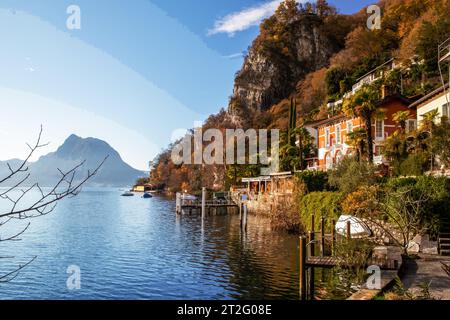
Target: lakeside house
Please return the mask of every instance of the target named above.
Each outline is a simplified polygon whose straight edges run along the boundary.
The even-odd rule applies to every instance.
[[[423,121],[424,115],[436,110],[438,111],[438,116],[436,120],[437,122],[441,122],[443,118],[447,120],[450,116],[450,100],[449,85],[448,83],[444,86],[442,86],[426,95],[420,99],[411,104],[409,107],[412,110],[417,110],[417,120],[419,124]]]
[[[357,117],[349,117],[344,114],[342,114],[326,119],[317,121],[311,124],[318,132],[318,137],[317,142],[318,152],[315,166],[310,166],[309,169],[324,170],[330,170],[346,156],[354,152],[354,148],[347,143],[347,135],[354,130],[364,126],[363,118]],[[372,138],[374,142],[374,163],[379,164],[388,163],[383,155],[383,150],[384,144],[387,138],[400,128],[393,120],[393,116],[396,112],[403,111],[410,111],[410,118],[407,122],[407,131],[412,131],[416,129],[417,124],[416,113],[414,109],[410,107],[412,103],[411,100],[398,94],[391,95],[387,95],[384,88],[382,91],[382,100],[377,106],[378,114],[383,115],[382,119],[377,117],[372,120]]]

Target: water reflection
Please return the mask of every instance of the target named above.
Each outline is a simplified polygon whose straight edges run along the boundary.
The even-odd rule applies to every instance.
[[[62,202],[53,214],[35,220],[21,242],[0,244],[1,256],[31,256],[38,255],[38,259],[14,281],[0,286],[0,298],[31,299],[298,299],[298,236],[272,231],[268,221],[249,215],[247,234],[242,234],[238,215],[206,217],[204,221],[198,216],[176,216],[173,200],[155,197],[151,199],[133,198],[121,198],[117,190],[87,190],[75,198]],[[66,286],[66,268],[73,264],[80,266],[82,274],[81,290],[69,291]],[[11,266],[0,261],[0,274],[7,272]]]

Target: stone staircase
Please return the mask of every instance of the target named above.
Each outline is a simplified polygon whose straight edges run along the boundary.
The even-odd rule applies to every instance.
[[[450,218],[443,218],[442,220],[441,229],[439,235],[439,251],[441,255],[450,256]]]

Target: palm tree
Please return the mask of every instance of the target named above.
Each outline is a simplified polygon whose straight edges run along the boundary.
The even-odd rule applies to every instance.
[[[394,114],[393,113],[392,120],[398,125],[400,125],[402,132],[405,133],[406,131],[406,125],[407,121],[410,117],[410,112],[408,111],[399,111]]]
[[[372,118],[377,108],[377,104],[381,99],[380,95],[380,91],[376,85],[373,84],[369,85],[365,85],[354,94],[351,98],[345,100],[343,105],[343,109],[346,114],[361,117],[364,122],[367,134],[368,158],[371,163],[373,162],[374,153],[373,152],[372,122]]]
[[[357,128],[347,134],[347,144],[355,148],[357,152],[357,160],[361,162],[362,155],[364,152],[364,148],[366,144],[367,137],[367,133],[365,129],[363,128]]]
[[[429,131],[431,134],[435,126],[435,122],[437,118],[439,115],[439,111],[436,109],[433,110],[423,115],[422,123],[421,128],[424,131]]]
[[[401,132],[397,131],[389,137],[388,137],[384,146],[384,155],[392,161],[400,161],[402,158],[407,157],[408,153],[407,141],[405,135]]]

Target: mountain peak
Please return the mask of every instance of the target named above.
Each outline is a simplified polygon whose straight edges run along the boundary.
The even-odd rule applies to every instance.
[[[103,158],[107,156],[116,158],[120,159],[120,156],[117,151],[112,148],[108,143],[102,140],[95,138],[87,137],[89,138],[82,138],[72,133],[56,151],[56,155],[61,158],[70,159],[87,159],[93,157],[97,159]]]
[[[98,166],[107,156],[108,158],[101,168],[98,173],[89,183],[93,185],[122,186],[132,185],[139,177],[146,176],[143,172],[133,168],[123,161],[118,152],[105,141],[93,137],[83,138],[72,133],[56,151],[40,157],[38,161],[30,164],[30,171],[32,175],[29,182],[38,182],[43,186],[51,186],[61,178],[59,170],[66,171],[83,162],[83,164],[77,171],[77,179],[87,176],[88,170],[92,170]],[[4,172],[8,168],[3,165]],[[2,166],[0,166],[0,175],[2,172]]]
[[[75,141],[83,139],[75,134],[71,134],[65,141],[64,143],[68,143],[69,141],[69,143]]]

